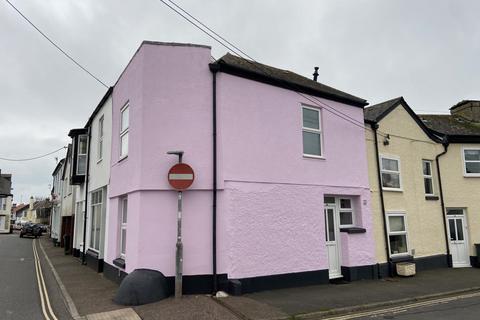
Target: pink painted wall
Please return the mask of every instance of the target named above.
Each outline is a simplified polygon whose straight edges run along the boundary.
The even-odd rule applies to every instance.
[[[370,230],[371,225],[365,144],[363,130],[322,110],[324,137],[325,160],[302,157],[301,108],[302,98],[290,91],[221,73],[218,77],[218,137],[219,147],[218,242],[218,271],[235,278],[323,269],[327,269],[323,209],[323,194],[359,196],[358,214],[363,227]],[[212,75],[209,69],[210,49],[206,47],[143,44],[119,80],[113,92],[113,125],[108,244],[106,262],[111,263],[118,255],[118,197],[128,193],[129,200],[127,259],[127,273],[139,267],[157,269],[168,275],[174,275],[175,236],[176,232],[176,192],[171,190],[166,179],[167,170],[176,162],[176,157],[166,156],[167,151],[180,149],[186,151],[184,160],[196,170],[196,181],[185,194],[184,213],[185,258],[184,263],[185,274],[208,274],[212,273],[211,228],[212,147]],[[373,233],[342,235],[344,266],[374,264]],[[130,104],[129,157],[119,162],[119,111],[128,100]],[[338,109],[363,123],[362,109],[326,100],[321,100]]]

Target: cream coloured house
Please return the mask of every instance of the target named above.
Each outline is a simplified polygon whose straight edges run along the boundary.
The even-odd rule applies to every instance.
[[[396,262],[415,261],[417,271],[439,267],[448,267],[446,228],[443,215],[437,159],[441,158],[444,151],[442,135],[431,132],[409,106],[404,99],[400,97],[366,108],[364,112],[366,127],[367,152],[370,184],[372,197],[371,201],[376,243],[376,257],[380,266],[378,275],[383,276],[394,273]]]
[[[452,267],[467,267],[471,266],[480,267],[474,244],[480,243],[480,101],[464,100],[450,108],[450,115],[420,115],[426,126],[435,133],[445,135],[448,142],[446,154],[440,158],[441,176],[443,184],[444,203],[446,215],[447,230]]]

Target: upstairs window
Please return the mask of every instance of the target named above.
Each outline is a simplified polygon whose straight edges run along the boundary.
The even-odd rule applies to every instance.
[[[400,160],[397,158],[382,156],[380,158],[382,188],[386,190],[401,190],[400,164]]]
[[[128,141],[129,131],[129,106],[127,103],[121,110],[121,116],[120,137],[120,158],[124,158],[128,156],[128,147],[129,139]]]
[[[480,149],[465,149],[463,150],[464,162],[464,174],[467,176],[480,176]]]
[[[98,126],[98,142],[97,159],[98,161],[102,160],[103,156],[103,145],[104,127],[104,116],[103,116],[99,119]]]
[[[434,195],[433,179],[432,166],[432,161],[428,160],[424,160],[422,161],[423,167],[423,174],[424,180],[425,194],[428,195]]]
[[[303,153],[305,156],[322,157],[322,142],[321,119],[321,115],[320,110],[312,108],[306,107],[302,107],[302,117],[303,125],[302,123],[303,146]]]
[[[86,171],[87,150],[88,137],[86,135],[82,135],[78,137],[77,162],[76,167],[76,174],[79,175],[85,175]]]

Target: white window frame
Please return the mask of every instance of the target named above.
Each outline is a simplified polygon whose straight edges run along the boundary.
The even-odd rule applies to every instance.
[[[98,235],[101,239],[101,233],[103,213],[103,209],[104,189],[99,189],[94,191],[90,195],[90,203],[91,213],[94,212],[94,206],[95,208],[95,215],[99,214],[100,218],[99,222],[100,224],[98,227],[99,231]],[[101,243],[100,239],[98,239],[99,248],[95,248],[96,236],[92,231],[97,229],[96,222],[96,216],[90,215],[90,221],[89,225],[90,233],[90,237],[89,241],[88,248],[98,253],[100,249]],[[100,192],[100,202],[93,203],[93,195]],[[95,229],[93,229],[94,223],[95,225]],[[93,246],[92,243],[92,238],[93,240]]]
[[[406,256],[410,255],[410,248],[408,232],[408,228],[407,217],[406,212],[398,211],[386,212],[387,228],[387,233],[388,245],[389,253],[390,257],[397,257]],[[393,254],[391,250],[390,237],[395,235],[405,235],[406,239],[407,252],[401,253]],[[395,217],[395,216],[399,217],[403,217],[404,221],[405,230],[403,231],[391,231],[390,228],[390,222],[389,217]]]
[[[466,168],[466,163],[468,162],[479,163],[480,161],[480,160],[466,160],[465,157],[465,151],[471,150],[480,151],[480,148],[468,147],[463,147],[462,150],[463,169],[463,173],[465,177],[480,177],[480,173],[467,173]]]
[[[339,214],[339,228],[348,228],[355,227],[356,225],[355,212],[353,203],[353,199],[349,197],[336,197],[337,206]],[[341,213],[343,212],[351,212],[352,214],[352,224],[341,224]],[[349,208],[341,208],[341,200],[349,200],[350,202],[351,207]]]
[[[433,174],[433,161],[431,160],[422,160],[422,170],[424,182],[425,184],[425,180],[428,179],[431,181],[432,191],[432,193],[427,193],[425,189],[425,195],[428,196],[434,196],[435,194],[435,190]],[[424,170],[423,172],[423,167],[424,163],[428,163],[430,167],[430,175],[425,174]]]
[[[302,152],[304,157],[313,158],[324,159],[324,147],[323,141],[322,120],[322,116],[321,109],[311,107],[304,105],[301,106],[302,116]],[[303,140],[303,132],[307,132],[319,134],[320,138],[320,155],[309,154],[303,153],[303,147],[304,149]],[[304,121],[303,120],[303,109],[307,109],[312,110],[318,112],[319,128],[320,129],[316,129],[305,127],[303,125]]]
[[[126,152],[123,152],[122,147],[122,138],[127,135],[127,139],[129,139],[128,135],[129,135],[130,114],[129,107],[129,102],[128,102],[121,108],[120,113],[120,133],[119,138],[120,136],[119,142],[119,146],[120,160],[124,159],[124,158],[128,157],[129,142],[127,145],[127,149]],[[126,128],[122,128],[123,122],[123,114],[127,109],[128,111],[128,122]]]
[[[123,238],[123,230],[125,230],[125,234],[126,236],[128,232],[127,228],[128,222],[128,197],[124,197],[120,198],[120,208],[119,213],[120,211],[119,220],[120,229],[119,236],[119,257],[125,260],[126,256],[126,242],[125,245],[125,252],[122,252],[122,247],[123,241],[125,241]],[[125,222],[124,221],[124,207],[125,209],[124,202],[126,201],[127,214],[127,218]]]
[[[98,129],[97,156],[97,162],[98,162],[102,161],[103,157],[103,149],[104,127],[104,115],[103,115],[99,118],[98,125]]]
[[[76,166],[76,175],[82,175],[80,176],[86,175],[87,160],[88,148],[88,135],[82,135],[84,134],[77,136],[77,147]],[[81,155],[85,157],[85,172],[83,173],[79,173],[79,167],[80,157]],[[80,145],[81,147],[80,139],[84,136],[86,140],[85,144],[86,143],[85,153],[80,153]]]
[[[397,191],[401,192],[403,191],[402,187],[401,168],[401,164],[400,157],[396,156],[386,155],[380,155],[380,168],[381,184],[381,188],[386,191]],[[399,188],[385,187],[383,185],[383,173],[390,173],[397,174],[398,172],[399,178]],[[385,169],[383,169],[383,163],[382,159],[393,160],[397,161],[398,163],[398,171],[394,171]]]

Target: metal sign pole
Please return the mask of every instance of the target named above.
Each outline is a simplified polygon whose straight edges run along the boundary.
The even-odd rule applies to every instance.
[[[177,231],[176,254],[176,264],[175,287],[175,298],[182,298],[182,285],[183,263],[183,247],[181,231],[182,215],[182,191],[178,191],[178,203],[177,226]]]

